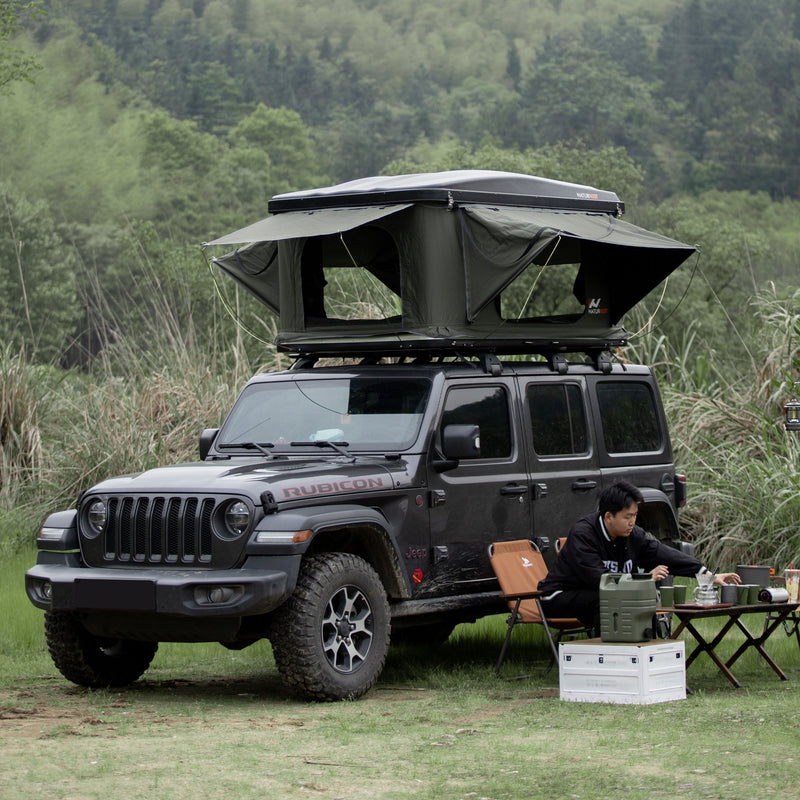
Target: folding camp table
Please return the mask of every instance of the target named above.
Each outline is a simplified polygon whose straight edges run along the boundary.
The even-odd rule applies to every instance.
[[[787,676],[764,649],[764,644],[769,637],[798,607],[796,603],[760,603],[748,605],[719,605],[706,607],[685,605],[661,610],[674,614],[680,622],[669,638],[676,639],[685,629],[694,637],[698,644],[686,660],[687,669],[700,653],[706,652],[720,670],[737,689],[742,685],[729,668],[750,648],[754,648],[782,680],[788,680]],[[732,656],[725,662],[717,655],[716,648],[735,625],[744,634],[745,640]],[[741,619],[744,614],[763,613],[769,615],[763,630],[759,636],[753,635]],[[710,640],[694,624],[696,620],[715,617],[726,619],[724,624]]]

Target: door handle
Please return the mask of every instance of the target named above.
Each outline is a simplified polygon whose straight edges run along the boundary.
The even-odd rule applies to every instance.
[[[597,482],[593,480],[587,479],[578,479],[572,483],[571,487],[573,491],[583,492],[584,491],[588,491],[597,488]]]
[[[511,496],[519,496],[527,493],[529,488],[525,485],[510,484],[502,487],[500,490],[500,495]]]

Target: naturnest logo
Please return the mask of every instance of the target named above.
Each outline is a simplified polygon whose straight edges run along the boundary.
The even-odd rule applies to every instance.
[[[603,298],[598,297],[596,298],[589,298],[587,305],[587,312],[590,314],[608,314],[608,308],[603,305]]]

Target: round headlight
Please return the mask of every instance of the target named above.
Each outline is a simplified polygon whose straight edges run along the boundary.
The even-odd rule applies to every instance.
[[[251,512],[247,505],[241,501],[235,501],[228,505],[224,517],[226,527],[231,534],[240,535],[246,531],[250,523],[251,517]]]
[[[107,522],[107,506],[105,500],[97,499],[91,503],[87,511],[87,519],[91,527],[95,532],[100,533],[104,530]]]

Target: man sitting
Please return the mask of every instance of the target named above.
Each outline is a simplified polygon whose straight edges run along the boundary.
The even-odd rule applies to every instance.
[[[693,576],[706,569],[697,559],[655,539],[635,524],[639,504],[643,502],[641,492],[629,482],[621,480],[601,491],[597,512],[583,517],[574,524],[552,568],[538,587],[544,594],[541,601],[547,617],[576,617],[585,625],[599,631],[599,587],[602,573],[635,573],[640,568],[651,573],[654,580],[659,581],[670,575]],[[735,572],[715,575],[714,584],[740,583],[741,579]]]

